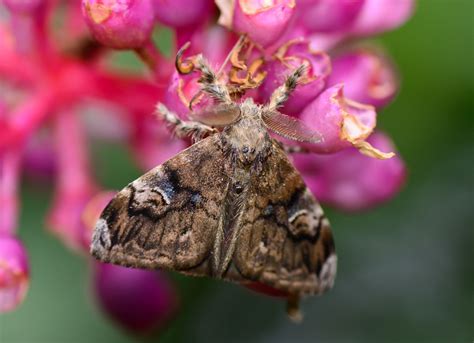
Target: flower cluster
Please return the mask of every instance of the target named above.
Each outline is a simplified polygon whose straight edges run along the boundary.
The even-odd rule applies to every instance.
[[[171,137],[164,125],[153,117],[154,106],[159,100],[184,119],[194,109],[208,105],[209,101],[199,93],[198,73],[193,72],[192,62],[195,55],[202,52],[237,98],[251,97],[262,104],[289,73],[302,64],[306,65],[304,79],[281,111],[300,120],[324,138],[319,144],[300,144],[298,148],[312,153],[293,155],[295,164],[313,192],[320,201],[348,211],[366,210],[393,197],[404,183],[405,167],[388,136],[376,129],[377,111],[391,102],[398,90],[398,78],[392,62],[377,46],[354,43],[355,38],[373,35],[396,28],[409,18],[413,10],[413,0],[215,0],[85,0],[80,1],[26,0],[4,0],[0,13],[0,311],[12,310],[24,298],[28,284],[28,264],[25,250],[16,236],[18,209],[18,187],[21,172],[55,181],[55,197],[47,218],[47,227],[75,251],[87,253],[94,221],[114,192],[103,191],[93,176],[87,146],[88,137],[127,141],[138,164],[144,169],[152,168],[185,148],[191,142]],[[124,269],[112,266],[95,265],[95,288],[99,302],[112,317],[130,329],[142,331],[161,326],[176,309],[176,296],[165,275]],[[133,50],[148,69],[148,76],[130,75],[113,67],[109,62],[112,49]],[[155,45],[153,33],[158,26],[173,29],[172,56],[187,44],[178,62],[179,72],[174,69],[174,58],[167,58]],[[140,305],[146,316],[132,316],[122,309],[129,308],[131,303]],[[123,289],[110,292],[110,283],[123,283]],[[136,301],[127,300],[135,294]]]

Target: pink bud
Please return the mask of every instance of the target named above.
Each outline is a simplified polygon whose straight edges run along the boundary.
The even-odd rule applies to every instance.
[[[154,10],[151,0],[82,0],[82,7],[83,16],[96,39],[103,44],[110,47],[120,49],[132,49],[139,48],[149,42],[150,37],[154,24]]]
[[[398,89],[398,80],[393,66],[389,60],[384,56],[372,50],[359,50],[345,53],[333,59],[333,71],[330,76],[328,84],[333,85],[340,83],[344,83],[344,88],[345,96],[356,101],[372,105],[378,107],[382,107],[388,104],[394,97]]]
[[[0,234],[0,313],[11,311],[17,307],[24,299],[26,295],[29,283],[29,271],[28,260],[25,249],[18,239],[17,239],[5,234]]]
[[[155,10],[155,15],[158,21],[159,21],[166,25],[176,28],[189,27],[190,31],[195,29],[191,27],[201,22],[205,22],[212,13],[213,4],[211,0],[175,0],[171,1],[167,0],[154,0],[153,3]]]
[[[357,35],[370,35],[397,28],[410,18],[414,10],[414,0],[365,0],[365,3],[353,25],[351,32]]]
[[[369,209],[394,197],[400,190],[406,180],[406,171],[403,161],[398,156],[385,160],[371,158],[363,155],[354,148],[350,148],[331,155],[305,155],[299,154],[294,156],[295,165],[302,174],[306,183],[319,200],[344,210],[351,211],[357,211]],[[388,137],[381,133],[375,133],[368,139],[369,143],[382,150],[391,151],[395,148]]]
[[[308,66],[306,77],[302,79],[301,84],[297,87],[288,100],[281,111],[288,115],[298,116],[306,105],[315,98],[324,88],[326,84],[326,80],[331,70],[331,62],[329,56],[323,52],[311,50],[307,42],[299,40],[295,40],[281,47],[276,54],[277,58],[266,67],[267,76],[260,88],[260,93],[262,97],[262,102],[267,101],[273,91],[284,83],[287,76],[295,69],[304,64]]]
[[[161,329],[173,318],[177,310],[178,304],[177,294],[165,273],[161,272],[127,268],[109,264],[95,263],[94,268],[94,291],[101,307],[113,320],[122,325],[128,330],[136,333],[145,334]]]
[[[309,32],[319,32],[326,33],[344,31],[348,29],[357,17],[366,0],[309,0],[311,1],[306,1],[302,4],[298,3],[297,10],[300,20],[300,24],[304,26]]]
[[[220,24],[234,30],[239,33],[246,33],[250,39],[261,46],[266,47],[272,44],[282,35],[290,21],[295,9],[295,0],[272,0],[268,1],[256,0],[235,0],[234,2],[216,1],[221,11]]]

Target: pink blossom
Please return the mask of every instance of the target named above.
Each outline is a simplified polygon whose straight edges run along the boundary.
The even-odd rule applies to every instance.
[[[394,29],[406,22],[413,13],[414,9],[414,0],[365,0],[364,6],[354,23],[351,29],[351,34],[362,35],[370,35],[379,33],[385,31]]]
[[[386,56],[373,50],[365,49],[360,49],[353,51],[349,51],[337,56],[333,60],[333,71],[328,81],[328,85],[344,84],[344,89],[345,95],[349,98],[359,102],[372,105],[379,108],[388,104],[394,97],[398,89],[398,80],[393,66]]]
[[[127,49],[139,48],[149,41],[155,18],[153,6],[151,0],[127,0],[123,1],[113,0],[83,0],[82,5],[84,17],[95,38],[103,44],[114,48]]]
[[[285,30],[295,10],[295,0],[273,0],[269,1],[253,0],[237,0],[233,1],[219,0],[215,1],[221,10],[221,15],[219,23],[240,33],[245,33],[256,43],[266,47],[274,43]]]
[[[114,320],[130,331],[141,333],[149,333],[161,329],[168,321],[172,319],[177,310],[178,302],[176,294],[173,287],[163,272],[159,272],[127,268],[108,264],[94,263],[94,282],[93,287],[97,300],[104,311]]]
[[[29,284],[29,271],[28,260],[25,249],[18,239],[4,233],[0,233],[0,313],[10,311],[14,309],[24,300]]]
[[[301,115],[301,119],[307,126],[320,133],[322,137],[322,142],[317,144],[305,144],[306,147],[312,151],[322,153],[333,153],[344,149],[353,146],[357,148],[363,153],[369,156],[383,159],[392,157],[393,153],[385,153],[371,146],[366,140],[372,132],[376,125],[376,115],[375,108],[369,105],[361,104],[348,99],[344,95],[342,84],[338,84],[327,89],[304,109]]]

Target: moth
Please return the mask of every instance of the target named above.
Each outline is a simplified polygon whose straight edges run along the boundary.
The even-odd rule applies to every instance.
[[[307,142],[319,142],[320,136],[306,127],[303,123],[278,111],[298,84],[305,71],[304,65],[293,71],[282,85],[275,90],[267,105],[255,104],[251,97],[239,102],[233,101],[229,87],[219,81],[217,75],[208,65],[205,59],[200,56],[195,60],[196,68],[200,73],[201,92],[213,99],[215,105],[199,115],[191,114],[196,120],[184,121],[162,104],[157,105],[157,114],[172,127],[178,136],[192,135],[197,142],[164,163],[151,170],[128,185],[113,198],[103,212],[95,227],[91,248],[92,255],[103,262],[138,268],[171,270],[194,276],[209,276],[242,284],[260,283],[283,292],[288,296],[288,314],[295,319],[299,318],[298,302],[301,297],[321,294],[333,286],[336,273],[337,258],[329,222],[320,206],[287,156],[284,145],[270,136],[269,130],[288,139]]]

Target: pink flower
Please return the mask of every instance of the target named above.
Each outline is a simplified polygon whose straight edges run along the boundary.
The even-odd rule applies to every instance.
[[[295,0],[273,0],[269,1],[253,0],[237,0],[233,1],[220,0],[216,1],[221,11],[220,24],[232,29],[239,33],[244,33],[248,35],[252,41],[264,47],[268,46],[275,42],[285,30],[291,19],[295,9]]]
[[[160,329],[170,320],[174,317],[178,307],[178,299],[172,285],[163,272],[148,271],[121,267],[109,264],[94,263],[94,282],[93,287],[97,300],[104,311],[114,320],[130,331],[143,334],[152,332]]]
[[[376,113],[374,107],[362,104],[349,100],[344,96],[343,85],[339,84],[326,90],[305,108],[301,114],[301,120],[309,127],[318,132],[322,135],[322,142],[318,144],[303,144],[312,151],[322,153],[332,153],[340,151],[351,146],[358,148],[361,152],[369,156],[383,159],[392,157],[393,153],[385,153],[371,146],[366,140],[372,132],[376,125]]]
[[[95,38],[103,44],[110,47],[124,49],[128,49],[139,48],[149,41],[155,18],[153,5],[151,0],[83,0],[82,5],[84,17]]]
[[[17,307],[25,298],[29,284],[29,272],[28,259],[24,248],[20,241],[12,236],[0,232],[0,313],[11,311]]]
[[[365,3],[351,29],[351,33],[359,35],[370,35],[379,33],[385,31],[394,29],[406,22],[413,13],[414,9],[414,0],[364,0]]]
[[[385,160],[376,159],[360,154],[355,148],[350,148],[337,153],[323,156],[319,155],[295,155],[294,160],[297,167],[301,172],[306,183],[319,200],[347,211],[357,211],[369,209],[390,199],[399,192],[405,182],[406,174],[404,163],[398,156]],[[382,150],[391,151],[395,150],[393,144],[387,136],[381,133],[375,133],[368,140],[372,145]]]
[[[337,56],[333,60],[333,69],[327,85],[344,84],[344,91],[346,96],[351,99],[359,102],[372,105],[379,108],[388,104],[394,97],[398,89],[398,79],[392,64],[384,55],[373,50],[365,49],[360,49],[349,51]]]

